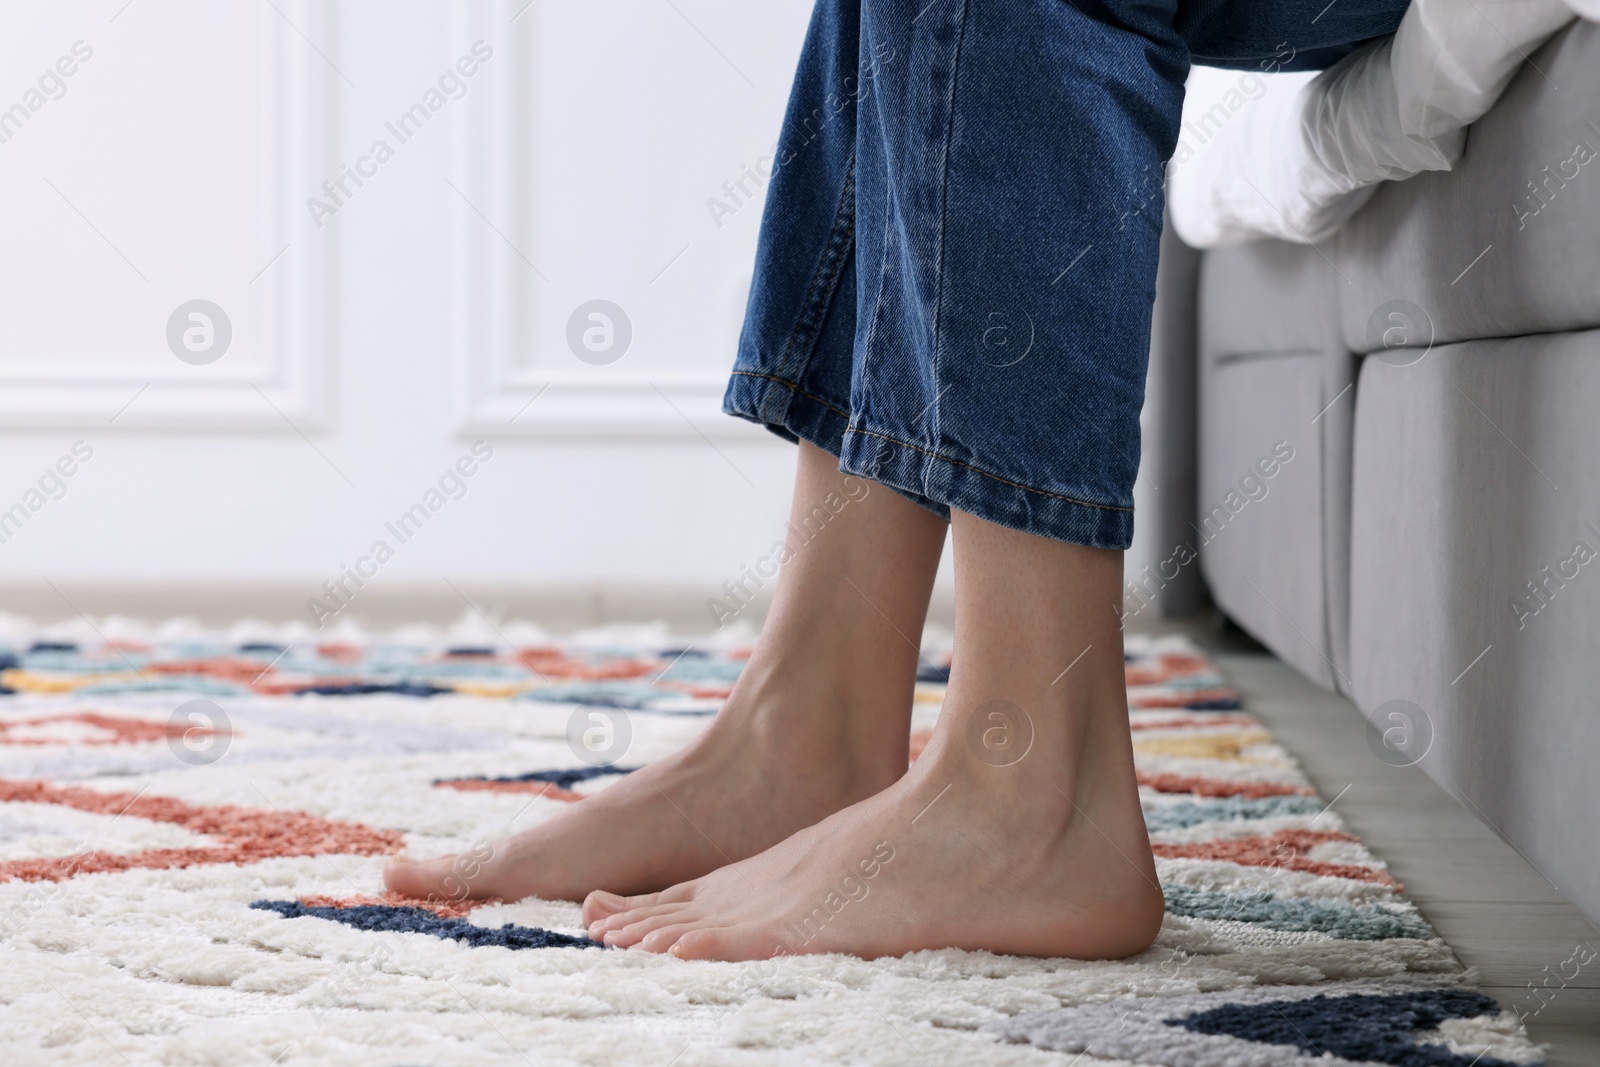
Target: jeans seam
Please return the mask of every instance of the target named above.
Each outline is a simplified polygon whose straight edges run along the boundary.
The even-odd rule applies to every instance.
[[[761,379],[781,385],[787,388],[792,392],[818,403],[847,419],[851,416],[848,411],[840,408],[821,397],[807,391],[788,379],[765,373],[739,370],[735,369],[732,374],[736,376],[746,376]]]
[[[941,162],[939,236],[934,266],[936,290],[934,302],[932,333],[934,383],[936,395],[938,382],[938,353],[940,349],[940,324],[945,292],[943,269],[943,255],[948,225],[948,215],[950,159],[953,151],[959,64],[964,38],[968,3],[964,0],[957,14],[959,24],[950,63],[950,86],[948,96],[948,120],[946,124],[944,150]]]
[[[892,444],[911,449],[934,459],[964,468],[980,475],[1021,490],[1078,505],[1104,510],[1132,513],[1135,508],[1096,503],[1041,489],[1017,482],[965,462],[879,432],[853,427],[849,432],[879,438]]]
[[[847,167],[847,175],[841,192],[833,226],[817,270],[813,275],[800,310],[777,368],[780,374],[790,372],[792,359],[797,355],[797,344],[803,345],[805,353],[803,363],[809,361],[810,353],[820,335],[826,309],[831,302],[848,256],[848,246],[853,242],[855,227],[854,195],[855,181],[855,155],[852,151]]]

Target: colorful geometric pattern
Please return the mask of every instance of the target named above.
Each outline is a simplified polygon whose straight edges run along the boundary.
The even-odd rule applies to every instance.
[[[380,869],[389,853],[464,851],[552,815],[693,739],[738,676],[746,651],[633,631],[558,642],[351,641],[313,646],[214,638],[23,642],[0,654],[0,1063],[671,1063],[972,1063],[1273,1067],[1302,1064],[1494,1067],[1540,1063],[1515,1017],[1475,990],[1449,948],[1209,663],[1183,640],[1129,637],[1127,668],[1136,764],[1168,913],[1157,943],[1134,960],[1095,963],[943,951],[869,962],[842,957],[794,957],[753,964],[696,963],[597,946],[583,935],[576,904],[537,901],[415,901],[383,895]],[[602,708],[629,721],[632,740],[613,765],[590,767],[569,748],[569,720]],[[913,713],[914,756],[937,718],[950,653],[930,647]],[[194,727],[177,710],[199,696],[214,703],[227,722]],[[185,745],[221,746],[197,761]]]
[[[175,691],[215,697],[280,696],[460,695],[682,714],[712,714],[728,695],[750,653],[748,646],[719,649],[682,644],[645,648],[592,643],[581,646],[540,643],[506,648],[472,645],[432,648],[412,644],[327,642],[302,644],[249,641],[235,643],[191,639],[170,645],[123,640],[86,647],[71,641],[41,641],[0,651],[0,693],[75,693],[86,696]],[[1129,701],[1136,708],[1180,707],[1206,711],[1238,708],[1237,697],[1203,659],[1178,649],[1128,666]],[[919,696],[937,702],[949,675],[949,650],[925,654],[919,674]]]
[[[323,642],[305,644],[190,640],[174,644],[120,641],[85,647],[71,641],[37,641],[23,647],[0,648],[0,693],[69,693],[98,696],[178,690],[211,697],[282,696],[366,696],[383,694],[422,697],[459,694],[494,699],[520,699],[670,713],[712,714],[725,698],[749,654],[747,647],[717,652],[685,646],[650,649],[596,645],[582,647],[534,644],[502,649],[473,645],[432,648],[408,644]]]

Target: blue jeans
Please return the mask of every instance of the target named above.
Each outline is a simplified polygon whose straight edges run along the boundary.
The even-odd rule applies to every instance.
[[[1131,541],[1148,339],[1164,199],[1163,165],[1176,147],[1184,82],[1192,59],[1257,71],[1315,68],[1396,27],[1406,0],[1266,0],[818,0],[799,64],[768,187],[755,275],[724,410],[833,452],[845,472],[874,480],[947,517],[952,507],[1015,529],[1093,547],[1125,549]]]

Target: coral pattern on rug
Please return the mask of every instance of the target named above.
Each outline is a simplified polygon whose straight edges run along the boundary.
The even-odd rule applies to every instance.
[[[467,851],[559,812],[692,739],[729,691],[749,652],[725,640],[674,641],[656,628],[630,628],[557,641],[522,627],[486,639],[296,642],[161,631],[79,642],[55,635],[0,648],[0,1063],[525,1064],[813,1064],[826,1062],[1019,1065],[1525,1067],[1542,1062],[1514,1016],[1480,993],[1447,945],[1206,659],[1185,640],[1129,637],[1126,664],[1140,791],[1168,906],[1161,936],[1143,955],[1115,963],[1026,958],[947,950],[869,962],[841,956],[788,957],[752,964],[697,963],[598,946],[583,936],[577,906],[565,902],[413,900],[384,895],[380,871],[388,854]],[[914,707],[913,759],[937,718],[950,651],[928,648]],[[610,764],[592,766],[567,740],[598,715],[621,717],[631,738]],[[194,700],[208,701],[217,722],[189,720]]]

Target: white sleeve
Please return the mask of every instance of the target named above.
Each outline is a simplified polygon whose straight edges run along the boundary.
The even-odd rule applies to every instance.
[[[1170,169],[1169,204],[1179,236],[1195,247],[1214,247],[1267,237],[1312,244],[1330,235],[1368,199],[1379,182],[1405,179],[1425,170],[1449,170],[1464,148],[1467,127],[1492,107],[1528,55],[1575,17],[1574,10],[1600,15],[1600,0],[1414,0],[1394,37],[1375,41],[1299,85],[1297,93],[1267,93],[1190,159],[1181,146]],[[1203,93],[1212,76],[1197,69],[1190,86]],[[1184,130],[1191,133],[1191,106],[1186,99]]]

